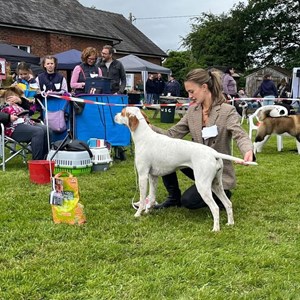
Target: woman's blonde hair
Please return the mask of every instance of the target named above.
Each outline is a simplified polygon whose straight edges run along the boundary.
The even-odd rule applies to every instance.
[[[189,81],[198,84],[198,85],[207,84],[208,88],[212,95],[212,100],[213,104],[220,104],[225,102],[225,98],[222,91],[221,78],[219,73],[215,71],[214,72],[208,71],[204,69],[198,68],[199,69],[194,69],[192,70],[186,75],[185,82]]]

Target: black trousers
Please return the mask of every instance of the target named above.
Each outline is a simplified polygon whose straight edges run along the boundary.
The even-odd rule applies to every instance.
[[[40,124],[31,125],[25,124],[21,124],[17,125],[12,135],[13,139],[19,142],[31,142],[32,154],[32,159],[35,160],[43,160],[45,159],[48,152],[47,129],[48,128],[44,125]],[[50,142],[51,140],[51,130],[49,131],[50,137]]]
[[[194,184],[190,187],[182,194],[181,199],[181,206],[185,207],[189,209],[196,209],[200,208],[207,207],[207,205],[199,194],[195,184]],[[168,185],[169,185],[173,187],[178,186],[178,190],[179,190],[178,181],[176,172],[170,174],[169,175],[163,176],[163,181],[168,191]],[[180,170],[181,171],[188,177],[193,180],[195,180],[193,170],[190,168],[185,168]],[[219,207],[223,208],[223,205],[220,199],[213,193],[213,197]],[[225,190],[225,193],[230,200],[232,194],[230,190]]]

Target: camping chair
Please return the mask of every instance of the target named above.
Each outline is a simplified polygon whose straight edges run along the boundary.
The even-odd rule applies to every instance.
[[[19,142],[9,137],[4,134],[4,126],[1,122],[0,124],[1,128],[0,135],[0,155],[1,161],[0,166],[4,172],[6,169],[6,163],[12,159],[17,156],[21,156],[23,158],[23,162],[27,164],[27,154],[31,152],[30,147],[30,143],[23,142]]]
[[[267,105],[259,108],[251,115],[248,117],[249,123],[249,136],[251,140],[252,138],[252,133],[253,131],[258,129],[259,123],[259,113],[263,110],[267,109],[272,108],[272,112],[271,110],[270,115],[272,117],[277,117],[286,116],[288,115],[288,111],[284,106],[276,105]],[[283,134],[279,135],[276,135],[277,141],[277,149],[278,151],[282,151],[283,147],[283,136],[288,136],[288,134]],[[258,143],[257,148],[257,152],[261,152],[264,145],[270,137],[270,135],[266,136],[264,140]],[[297,140],[296,142],[298,153],[299,155],[300,153],[300,144]]]

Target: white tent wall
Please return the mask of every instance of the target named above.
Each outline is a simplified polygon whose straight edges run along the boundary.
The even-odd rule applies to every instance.
[[[141,72],[142,74],[142,78],[144,91],[144,95],[145,103],[147,98],[146,86],[146,82],[148,78],[148,71],[143,71]]]
[[[293,67],[292,84],[292,97],[295,99],[300,97],[300,69],[299,67],[295,67],[294,69]],[[294,107],[299,109],[300,105],[299,104],[300,102],[296,100],[293,100],[292,105]]]

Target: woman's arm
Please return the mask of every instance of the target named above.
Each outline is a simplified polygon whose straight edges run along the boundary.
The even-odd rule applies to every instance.
[[[103,76],[102,73],[101,67],[100,69],[98,66],[98,76],[101,77]]]
[[[84,82],[78,82],[80,73],[82,69],[78,64],[74,69],[72,73],[70,84],[71,88],[77,89],[81,89],[84,88],[85,84]]]
[[[240,122],[240,117],[235,108],[233,106],[228,113],[227,122],[227,130],[228,130],[232,133],[232,137],[236,142],[239,149],[243,156],[245,161],[253,161],[254,157],[253,152],[253,145],[251,140],[245,130],[241,127]]]

